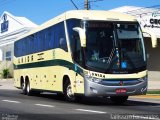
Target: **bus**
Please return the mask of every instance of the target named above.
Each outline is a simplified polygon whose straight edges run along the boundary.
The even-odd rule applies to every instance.
[[[68,101],[73,101],[81,96],[92,97],[109,97],[113,102],[122,103],[128,99],[128,96],[146,94],[147,90],[147,60],[142,31],[139,24],[135,18],[129,15],[108,11],[84,10],[71,10],[73,11],[68,11],[50,20],[17,39],[14,44],[14,86],[21,89],[25,95],[29,95],[42,92],[54,92],[58,94],[63,94]],[[152,46],[156,47],[156,37],[151,33]]]

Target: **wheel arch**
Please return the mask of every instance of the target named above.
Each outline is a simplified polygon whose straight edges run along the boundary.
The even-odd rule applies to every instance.
[[[22,88],[22,83],[25,83],[25,80],[23,76],[21,76],[20,79],[20,88]]]

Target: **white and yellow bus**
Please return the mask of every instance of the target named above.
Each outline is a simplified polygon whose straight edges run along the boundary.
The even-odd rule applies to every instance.
[[[142,31],[137,21],[134,17],[120,13],[104,11],[93,11],[79,10],[77,11],[69,11],[62,14],[43,24],[20,38],[14,43],[14,83],[16,87],[22,89],[24,94],[30,95],[34,92],[42,92],[44,91],[62,93],[65,95],[66,99],[71,101],[76,99],[77,95],[110,97],[113,102],[125,102],[130,95],[137,95],[146,94],[147,88],[147,63]],[[157,45],[153,36],[153,46]]]

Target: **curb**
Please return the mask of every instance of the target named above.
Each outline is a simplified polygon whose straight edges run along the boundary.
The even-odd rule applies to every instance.
[[[13,78],[9,78],[5,79],[0,79],[0,81],[6,81],[13,80]]]
[[[160,99],[160,94],[146,94],[148,95],[144,95],[132,96],[129,97],[133,98],[147,98],[156,99]]]

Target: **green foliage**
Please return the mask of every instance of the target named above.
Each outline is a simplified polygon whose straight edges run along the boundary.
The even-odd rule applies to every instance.
[[[159,94],[160,96],[160,90],[157,90],[153,91],[148,91],[147,94]]]
[[[2,74],[3,78],[8,78],[9,74],[9,70],[10,69],[7,68],[3,69],[2,73],[3,72]]]

